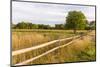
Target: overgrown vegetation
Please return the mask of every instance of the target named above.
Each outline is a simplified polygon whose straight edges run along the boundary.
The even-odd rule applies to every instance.
[[[64,25],[65,24],[55,24],[55,26],[53,27],[49,25],[41,24],[34,24],[30,22],[29,22],[24,21],[20,22],[17,24],[13,24],[12,22],[12,29],[50,29],[50,30],[54,29],[52,30],[56,29],[57,30],[58,29],[63,30],[67,30],[65,29],[70,30],[68,29],[72,30],[71,29],[70,27],[71,27],[68,23]],[[91,21],[91,22],[86,21],[85,23],[87,24],[83,27],[85,28],[78,28],[78,30],[83,30],[81,29],[86,30],[91,30],[89,29],[94,30],[95,28],[95,21]],[[73,25],[72,26],[73,28]]]
[[[76,42],[72,44],[67,46],[54,51],[42,57],[35,60],[35,61],[28,63],[29,64],[39,64],[54,63],[59,63],[72,62],[87,61],[95,61],[96,59],[96,50],[95,52],[96,48],[95,50],[96,45],[95,47],[95,41],[92,41],[91,43],[92,37],[90,36],[86,36],[82,39],[78,39],[75,41]]]
[[[12,45],[13,43],[12,48],[13,52],[15,50],[17,50],[30,47],[42,44],[46,42],[48,42],[54,40],[65,38],[69,37],[74,36],[74,35],[71,30],[66,30],[68,31],[62,30],[27,30],[23,29],[25,30],[21,29],[23,30],[18,29],[17,30],[13,30],[12,35]],[[78,32],[77,33],[76,35],[77,35],[82,31],[80,31]],[[84,31],[82,32],[87,32],[85,31]]]

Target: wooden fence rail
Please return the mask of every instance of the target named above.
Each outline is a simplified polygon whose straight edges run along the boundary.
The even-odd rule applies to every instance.
[[[37,46],[35,46],[28,48],[23,49],[14,51],[12,52],[12,56],[13,56],[27,52],[33,50],[41,48],[52,44],[57,42],[67,40],[78,37],[79,36],[76,36],[72,37],[61,39],[51,41]]]
[[[52,52],[58,49],[66,46],[74,42],[76,40],[73,40],[67,43],[67,44],[56,47],[44,53],[32,58],[27,60],[20,63],[14,65],[26,65],[26,64],[39,58]]]
[[[36,46],[35,46],[28,48],[23,49],[14,51],[12,52],[12,56],[18,55],[23,53],[31,51],[37,49],[42,48],[49,45],[60,42],[67,40],[73,39],[67,43],[68,44],[62,45],[58,45],[58,46],[47,51],[37,56],[32,58],[19,63],[13,65],[24,65],[30,62],[43,56],[46,55],[51,52],[55,51],[55,50],[66,46],[72,43],[76,38],[80,37],[80,35],[76,35],[78,36],[75,36],[67,38],[55,40],[49,42]]]

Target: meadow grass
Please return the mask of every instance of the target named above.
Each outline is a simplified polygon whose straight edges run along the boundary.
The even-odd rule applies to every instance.
[[[39,45],[43,43],[48,42],[54,40],[65,38],[70,37],[75,35],[71,32],[73,31],[69,31],[69,33],[67,30],[67,32],[63,30],[63,32],[59,30],[58,32],[58,30],[56,31],[53,30],[53,31],[44,30],[46,31],[44,33],[42,30],[37,32],[32,30],[30,31],[25,30],[27,31],[23,30],[25,31],[18,30],[17,32],[16,30],[12,32],[12,49],[13,51],[26,48]]]
[[[24,48],[28,48],[28,47],[36,46],[46,42],[48,42],[53,40],[56,40],[57,39],[67,38],[67,37],[75,36],[75,34],[74,35],[72,30],[67,30],[65,31],[65,30],[57,30],[57,31],[55,30],[50,31],[50,30],[48,31],[48,30],[44,30],[42,31],[42,30],[40,30],[36,32],[37,31],[31,30],[29,31],[27,30],[26,32],[24,29],[23,31],[18,30],[16,31],[16,30],[14,30],[12,31],[12,49],[14,52],[15,50],[24,49]],[[81,57],[81,53],[83,54],[82,52],[84,51],[86,51],[86,52],[84,52],[84,55],[85,53],[88,54],[88,53],[92,53],[92,51],[90,50],[90,47],[88,49],[83,49],[89,46],[86,46],[86,45],[88,42],[87,41],[89,41],[90,43],[89,44],[91,43],[91,41],[87,40],[85,42],[84,40],[77,41],[80,42],[80,43],[77,44],[77,42],[73,43],[73,45],[62,48],[50,53],[51,53],[45,56],[44,56],[40,58],[27,64],[44,64],[45,63],[73,62],[73,61],[80,61],[80,58],[79,57]],[[35,57],[35,56],[37,56],[53,48],[56,47],[60,44],[60,45],[62,45],[67,43],[67,41],[64,41],[64,42],[58,44],[58,43],[55,43],[50,45],[43,48],[37,49],[33,51],[27,52],[26,53],[23,53],[15,56],[12,56],[12,64],[20,63],[20,62],[30,59],[31,58]],[[76,35],[78,35],[80,32],[86,32],[86,31],[78,31],[78,33]],[[78,52],[78,51],[80,51],[81,49],[83,50],[81,52]],[[95,52],[94,50],[94,45],[92,49]],[[89,52],[88,52],[88,49],[90,50]],[[81,41],[83,41],[83,42],[81,43]],[[82,44],[85,43],[85,45]],[[79,48],[81,48],[80,50]],[[77,54],[76,52],[78,52]],[[86,52],[88,52],[88,53],[86,53]],[[95,55],[94,58],[95,58]],[[43,31],[45,31],[43,32]],[[62,32],[62,31],[64,31]],[[94,55],[94,53],[93,54]],[[90,56],[92,56],[90,55]],[[78,50],[79,49],[79,50]],[[87,50],[87,51],[86,50]],[[81,60],[82,60],[82,59]]]
[[[95,39],[94,42],[92,38],[96,38],[95,37],[87,36],[83,37],[82,39],[78,39],[73,43],[72,44],[62,48],[56,50],[42,57],[37,59],[32,62],[28,63],[29,64],[42,64],[55,63],[59,63],[72,62],[87,61],[95,61],[96,59],[96,48]]]

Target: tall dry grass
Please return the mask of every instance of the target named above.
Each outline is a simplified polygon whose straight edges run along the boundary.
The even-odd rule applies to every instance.
[[[61,42],[56,42],[50,45],[46,46],[45,47],[34,50],[24,53],[17,55],[12,57],[13,61],[12,59],[12,64],[16,64],[27,60],[31,58],[35,57],[44,53],[47,51],[48,51],[62,44],[65,44],[71,40],[73,39],[68,39],[70,40],[65,40]]]
[[[48,31],[42,32],[38,31],[40,32],[32,31],[13,31],[12,34],[12,49],[13,51],[21,49],[28,48],[30,47],[39,45],[46,42],[58,39],[60,39],[70,37],[75,35],[71,32],[58,31],[57,29],[57,32],[53,31],[49,31],[48,33]],[[29,64],[37,64],[52,63],[67,62],[73,61],[77,59],[76,57],[77,56],[73,54],[77,52],[72,52],[75,51],[75,47],[76,49],[81,46],[75,46],[77,45],[69,47],[59,49],[51,53],[36,60],[32,62],[28,63]],[[38,49],[34,51],[32,51],[25,53],[15,56],[12,57],[12,64],[15,64],[26,60],[32,58],[41,54],[53,48],[58,46],[58,43],[56,44],[57,43],[50,45],[52,46],[43,47],[45,48]],[[61,42],[63,43],[59,43],[62,45],[68,43],[66,42]],[[82,47],[83,49],[83,46]]]
[[[49,53],[49,54],[37,59],[32,62],[28,63],[29,64],[42,64],[55,63],[59,63],[72,62],[87,61],[95,61],[96,59],[96,53],[95,49],[96,51],[95,47],[96,47],[95,41],[94,39],[94,42],[92,38],[94,38],[90,36],[85,36],[85,37],[78,39],[72,44],[62,48],[58,49],[53,52]],[[95,38],[95,35],[94,37]]]
[[[25,32],[12,32],[12,49],[13,51],[26,48],[39,45],[43,43],[48,42],[53,40],[60,39],[72,36],[74,36],[74,34],[64,33],[50,32],[51,33],[47,32],[40,32],[42,33],[38,32],[33,32],[35,31],[31,32],[27,32],[23,31]]]
[[[12,48],[13,52],[15,50],[17,50],[29,47],[37,45],[41,43],[43,43],[49,41],[49,38],[48,37],[44,37],[43,35],[37,33],[29,32],[13,32],[12,35]]]

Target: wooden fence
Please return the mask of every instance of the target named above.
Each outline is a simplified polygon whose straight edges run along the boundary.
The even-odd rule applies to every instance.
[[[48,46],[58,42],[67,41],[67,40],[70,40],[70,41],[64,44],[64,45],[58,45],[57,47],[55,47],[37,56],[30,59],[24,61],[13,65],[24,65],[32,61],[36,60],[37,59],[45,55],[47,55],[47,54],[56,50],[60,48],[64,47],[70,44],[77,39],[76,38],[79,38],[80,37],[80,35],[74,36],[73,37],[65,38],[64,39],[58,39],[58,40],[55,40],[36,46],[35,46],[29,48],[21,49],[21,50],[12,51],[12,56],[15,56],[20,54],[25,53],[30,51],[33,51],[37,49],[39,50],[39,48],[47,47]],[[71,40],[70,40],[71,39]],[[12,60],[13,60],[13,59]]]

